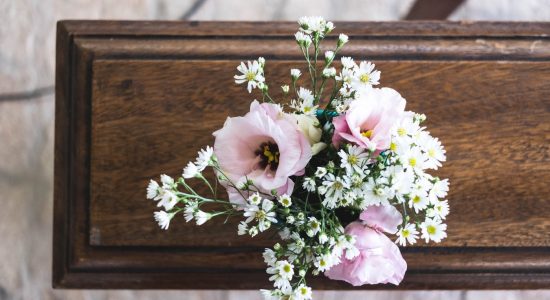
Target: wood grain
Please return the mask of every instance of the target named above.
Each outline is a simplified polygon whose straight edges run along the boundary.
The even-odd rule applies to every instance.
[[[267,234],[255,239],[236,237],[236,223],[211,222],[199,227],[187,223],[181,218],[174,220],[168,232],[160,230],[152,219],[155,204],[145,199],[144,193],[148,180],[164,172],[176,177],[199,148],[212,143],[211,133],[222,125],[226,117],[243,114],[254,97],[233,83],[232,76],[239,61],[262,55],[268,59],[267,76],[273,88],[288,82],[288,68],[303,66],[291,35],[296,25],[288,23],[228,23],[114,22],[69,21],[59,24],[57,53],[54,257],[54,286],[88,288],[254,288],[266,285],[260,250],[274,242],[274,235]],[[350,33],[349,49],[342,53],[360,59],[373,59],[382,72],[382,85],[397,89],[408,101],[408,109],[425,113],[428,117],[428,129],[446,145],[448,161],[438,175],[451,179],[449,237],[443,244],[402,249],[410,268],[401,289],[450,288],[533,288],[550,286],[550,203],[548,182],[550,178],[550,44],[548,23],[483,23],[406,22],[402,23],[337,23],[337,29]],[[318,278],[314,282],[315,288],[350,289],[349,285]],[[386,286],[366,286],[362,288],[390,288]]]

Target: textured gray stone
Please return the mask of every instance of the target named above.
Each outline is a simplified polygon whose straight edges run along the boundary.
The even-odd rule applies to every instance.
[[[0,213],[0,299],[209,299],[259,299],[258,291],[175,291],[55,290],[51,289],[53,152],[54,103],[52,94],[32,100],[0,103],[0,198],[2,202]],[[166,0],[0,0],[0,94],[22,91],[53,85],[55,60],[55,22],[60,19],[177,19],[190,7],[193,1]],[[413,1],[339,0],[253,0],[249,1],[229,0],[209,0],[190,18],[197,20],[294,20],[303,15],[322,15],[331,20],[396,20],[405,14]],[[550,299],[550,291],[368,291],[315,291],[316,299],[410,299]],[[487,1],[468,1],[452,15],[451,19],[526,20],[550,21],[549,0],[514,1],[510,0],[491,0]]]

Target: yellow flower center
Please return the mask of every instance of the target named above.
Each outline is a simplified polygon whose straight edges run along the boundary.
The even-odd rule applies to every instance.
[[[255,79],[256,75],[254,72],[249,71],[250,72],[247,72],[245,76],[247,80],[247,81],[251,81]]]
[[[367,138],[371,138],[372,134],[373,134],[373,130],[369,130],[361,132],[361,135]]]
[[[405,229],[405,230],[402,231],[402,236],[406,238],[407,237],[410,235],[410,231]]]
[[[358,160],[357,156],[350,154],[348,157],[348,162],[350,165],[354,165],[357,164]]]
[[[409,165],[413,167],[416,166],[417,160],[416,162],[416,158],[410,158],[409,161]]]
[[[283,269],[285,273],[289,273],[291,270],[291,269],[290,265],[285,265],[283,268]]]
[[[415,203],[419,203],[421,199],[419,196],[415,196],[413,199],[414,204]]]
[[[399,136],[404,136],[406,134],[406,130],[403,128],[401,127],[397,129],[397,132]]]
[[[303,111],[306,113],[310,112],[312,108],[308,106],[307,106],[305,107],[304,107]]]
[[[430,157],[434,157],[435,155],[435,150],[433,149],[429,149],[428,152],[428,154]]]
[[[436,227],[432,225],[428,225],[427,228],[427,232],[431,235],[435,234],[436,232]]]
[[[390,142],[390,150],[394,151],[394,153],[397,149],[397,145],[396,144],[392,142],[391,144]]]
[[[366,74],[362,74],[360,77],[360,81],[363,83],[368,83],[370,78],[369,75],[365,73]]]
[[[343,188],[343,184],[340,182],[336,181],[335,183],[334,181],[333,187],[335,190],[339,190]]]
[[[306,295],[308,291],[307,288],[303,287],[300,289],[300,293],[303,295]]]

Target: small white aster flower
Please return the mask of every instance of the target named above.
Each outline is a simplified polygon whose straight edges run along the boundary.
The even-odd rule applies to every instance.
[[[429,193],[429,198],[431,203],[433,204],[437,203],[437,200],[446,197],[449,189],[449,184],[448,179],[443,179],[445,180],[436,180],[433,184],[431,189]]]
[[[198,153],[198,156],[196,160],[196,164],[200,172],[202,172],[206,166],[211,166],[212,164],[213,152],[213,148],[209,146],[208,145],[205,149],[201,149]]]
[[[248,232],[251,237],[252,237],[256,236],[259,232],[257,227],[255,226],[253,226],[249,228]]]
[[[313,192],[316,190],[316,184],[314,179],[309,177],[305,177],[303,181],[302,186],[306,191]]]
[[[272,210],[274,206],[273,202],[267,199],[263,199],[261,207],[253,204],[250,204],[245,207],[245,211],[244,216],[247,217],[246,221],[244,222],[249,223],[253,220],[256,220],[258,223],[258,228],[261,233],[266,230],[270,227],[271,223],[278,223],[275,217],[276,213]]]
[[[342,149],[338,153],[341,159],[341,167],[345,168],[347,173],[351,175],[354,172],[358,173],[362,173],[363,169],[366,165],[370,156],[368,152],[365,152],[364,148],[357,146],[349,145],[346,151]]]
[[[315,259],[314,265],[319,272],[323,272],[329,269],[335,264],[334,259],[334,257],[330,254],[323,254]]]
[[[321,233],[318,238],[319,239],[319,243],[322,244],[326,244],[324,243],[328,242],[329,238],[328,237],[325,233]]]
[[[335,77],[336,75],[336,69],[333,67],[329,67],[331,68],[325,68],[322,73],[323,77],[328,78]]]
[[[437,201],[434,205],[430,212],[430,213],[426,215],[431,218],[438,219],[442,220],[446,218],[446,217],[449,213],[449,205],[447,200],[443,200],[445,201]]]
[[[315,175],[317,178],[321,178],[325,176],[327,173],[327,169],[323,167],[318,167],[316,170]]]
[[[193,162],[189,162],[183,171],[183,175],[182,176],[186,179],[188,179],[196,177],[200,175],[199,167],[194,163]]]
[[[284,227],[283,229],[278,231],[278,233],[281,239],[284,240],[288,240],[290,237],[291,233],[289,228],[288,227]]]
[[[427,243],[431,240],[437,243],[441,242],[441,240],[447,237],[446,231],[447,227],[447,224],[442,224],[440,220],[432,219],[427,218],[420,226],[422,233],[422,237]]]
[[[418,172],[421,172],[424,168],[425,163],[426,159],[425,155],[422,152],[419,147],[413,147],[402,156],[399,157],[399,159],[404,166],[412,169]]]
[[[378,85],[380,77],[380,71],[374,69],[375,65],[370,62],[363,61],[355,71],[354,77],[351,84],[353,89],[357,90],[361,90],[372,87],[374,85]]]
[[[298,69],[291,69],[290,71],[291,77],[295,80],[301,76],[301,71]]]
[[[418,232],[415,225],[410,223],[408,223],[397,232],[398,237],[396,241],[399,245],[403,246],[415,244],[417,239],[418,239]]]
[[[376,182],[372,177],[364,184],[363,191],[363,196],[365,201],[367,205],[377,205],[386,203],[388,200],[389,188],[381,182]]]
[[[248,198],[248,202],[253,205],[260,205],[262,198],[258,192],[251,194]]]
[[[288,224],[294,224],[295,220],[294,216],[290,215],[288,217],[287,215],[286,222]]]
[[[290,207],[292,203],[291,197],[289,195],[285,194],[284,194],[280,196],[279,195],[278,202],[284,207]]]
[[[299,44],[307,48],[312,44],[312,40],[310,36],[300,31],[299,31],[295,33],[295,38],[298,44]]]
[[[198,209],[198,207],[197,202],[191,201],[186,204],[184,211],[184,215],[186,222],[188,222],[194,219],[195,213]]]
[[[347,43],[349,41],[349,37],[345,34],[344,35],[343,33],[339,35],[338,42],[338,47],[340,47]]]
[[[167,230],[169,226],[171,220],[174,214],[172,213],[168,213],[165,211],[159,211],[154,213],[154,218],[158,223],[161,228],[162,229]]]
[[[309,217],[308,220],[308,228],[306,232],[306,234],[310,237],[312,237],[316,235],[320,230],[321,225],[319,221],[314,217]]]
[[[286,260],[278,261],[271,267],[267,268],[266,272],[273,275],[269,279],[270,281],[274,281],[274,286],[284,291],[291,289],[290,283],[289,282],[292,278],[294,274],[294,266]]]
[[[312,298],[312,289],[309,287],[303,284],[300,284],[295,290],[293,294],[294,298],[291,299],[302,300],[311,300]]]
[[[264,82],[266,80],[263,76],[263,70],[260,64],[257,60],[252,61],[254,62],[248,61],[246,66],[243,61],[236,69],[243,74],[239,75],[234,75],[235,83],[240,84],[247,82],[247,89],[250,94],[252,89],[258,87],[259,84]]]
[[[323,193],[325,197],[323,201],[323,205],[324,205],[328,208],[334,208],[338,200],[343,197],[344,191],[350,187],[350,182],[348,176],[335,177],[332,173],[328,173],[324,178],[323,184],[326,188],[326,191]]]
[[[165,174],[163,174],[159,177],[161,178],[161,182],[163,186],[163,188],[167,188],[169,189],[173,187],[175,183],[174,179],[171,177]]]
[[[410,208],[414,208],[415,213],[419,213],[418,212],[426,209],[429,203],[429,202],[427,194],[422,192],[423,191],[414,190],[410,196],[409,205]]]
[[[158,200],[157,198],[159,195],[159,190],[160,186],[159,185],[156,181],[152,180],[151,179],[147,187],[147,199],[153,199]]]
[[[238,226],[238,235],[244,235],[248,233],[248,224],[246,222],[242,221],[241,221]]]
[[[163,206],[166,210],[170,210],[179,202],[179,198],[177,196],[173,191],[169,190],[163,190],[161,200],[158,202],[157,206],[159,207]]]
[[[194,216],[196,221],[196,224],[200,226],[201,225],[205,223],[212,218],[212,214],[199,210],[197,211],[196,211]]]
[[[353,69],[357,66],[353,59],[354,58],[348,57],[342,57],[341,60],[341,62],[344,68],[347,69]]]
[[[324,55],[325,55],[325,59],[326,61],[330,61],[334,59],[335,53],[332,51],[326,51]]]
[[[275,252],[272,249],[266,248],[264,252],[263,253],[264,262],[269,266],[273,266],[277,261],[277,257]]]

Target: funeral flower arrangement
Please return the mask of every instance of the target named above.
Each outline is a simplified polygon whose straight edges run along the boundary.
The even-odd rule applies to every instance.
[[[355,62],[351,57],[340,57],[341,68],[337,69],[333,64],[339,52],[348,41],[348,36],[340,34],[332,50],[320,54],[320,44],[334,28],[334,24],[319,17],[304,17],[299,20],[299,31],[295,33],[296,42],[305,59],[304,70],[290,69],[289,85],[282,86],[284,97],[280,102],[270,96],[265,77],[266,61],[262,58],[240,64],[234,77],[237,84],[245,84],[249,93],[257,88],[262,101],[252,100],[249,113],[239,117],[228,117],[222,128],[214,133],[215,143],[199,151],[196,161],[188,163],[179,179],[161,174],[159,183],[152,179],[147,189],[147,198],[157,201],[162,210],[153,214],[162,229],[168,229],[171,220],[181,214],[187,222],[193,221],[201,225],[213,218],[222,216],[243,218],[236,229],[238,234],[253,237],[268,230],[277,230],[281,241],[263,253],[268,275],[274,286],[274,290],[261,290],[266,299],[311,299],[311,288],[307,286],[306,276],[322,274],[331,279],[345,281],[353,285],[388,283],[398,285],[403,278],[407,266],[397,245],[410,245],[421,239],[438,243],[446,237],[445,219],[450,210],[446,199],[449,181],[432,176],[426,171],[438,169],[446,159],[443,147],[438,139],[431,136],[423,125],[425,115],[405,110],[406,100],[392,88],[379,88],[380,73],[370,61]],[[193,184],[204,184],[210,192],[198,195]],[[218,183],[226,189],[228,197],[217,196]],[[212,183],[205,175],[207,171],[214,173],[217,181]]]

